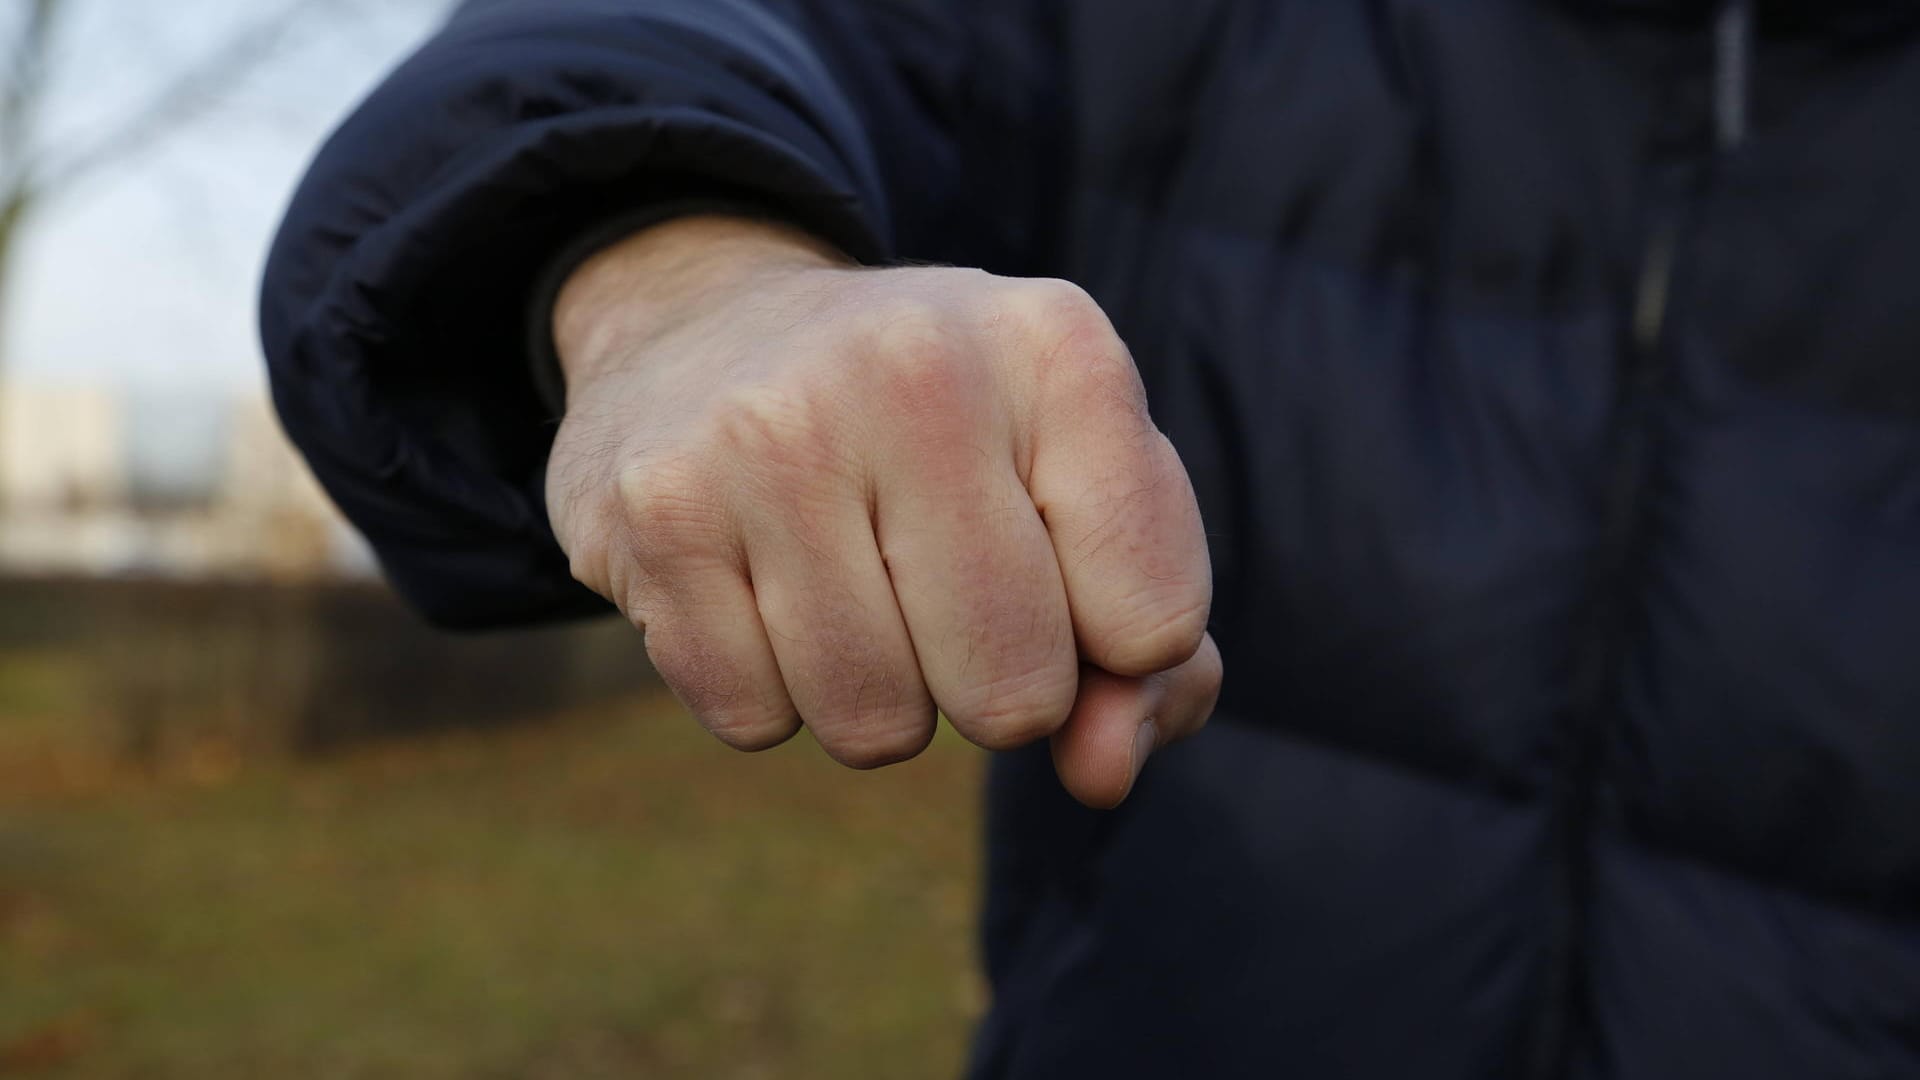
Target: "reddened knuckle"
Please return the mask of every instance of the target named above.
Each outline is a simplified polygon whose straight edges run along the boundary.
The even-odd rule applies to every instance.
[[[1101,306],[1079,286],[1063,281],[1042,281],[1028,287],[1022,302],[1026,324],[1036,344],[1033,358],[1036,374],[1045,384],[1069,395],[1105,394],[1119,397],[1132,405],[1138,396],[1137,379],[1129,352]]]
[[[954,330],[936,322],[923,322],[912,325],[896,325],[876,335],[869,345],[869,371],[875,379],[876,388],[891,406],[910,408],[947,402],[964,392],[970,372],[965,344]]]

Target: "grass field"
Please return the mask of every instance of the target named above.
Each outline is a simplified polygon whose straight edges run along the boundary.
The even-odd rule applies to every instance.
[[[969,947],[975,900],[978,755],[946,736],[916,763],[861,775],[834,768],[805,737],[767,755],[741,756],[714,744],[660,693],[581,708],[539,725],[360,744],[319,758],[256,758],[212,748],[142,769],[101,754],[57,662],[0,664],[0,1075],[73,1078],[508,1078],[575,1077],[834,1078],[953,1076],[983,997]]]

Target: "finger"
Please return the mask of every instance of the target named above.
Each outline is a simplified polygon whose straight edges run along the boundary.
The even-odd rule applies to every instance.
[[[1051,735],[1065,720],[1076,696],[1079,666],[1066,594],[1048,533],[1006,454],[994,455],[977,450],[979,426],[946,435],[937,428],[972,424],[969,410],[957,402],[937,418],[921,418],[911,437],[917,449],[897,454],[890,467],[880,473],[875,532],[927,687],[942,712],[960,735],[987,749],[1011,749]]]
[[[801,727],[797,710],[789,696],[742,565],[714,565],[703,568],[681,568],[672,597],[654,606],[644,624],[646,649],[656,670],[703,727],[726,744],[742,751],[764,750],[785,742]]]
[[[760,617],[789,695],[804,722],[830,757],[851,768],[873,768],[912,758],[925,748],[934,733],[934,707],[919,673],[911,641],[901,617],[862,499],[841,504],[834,513],[796,514],[748,531],[748,557]]]
[[[1082,672],[1080,695],[1066,724],[1053,738],[1051,748],[1056,770],[1066,790],[1082,803],[1095,808],[1112,808],[1125,800],[1153,751],[1199,732],[1210,715],[1218,698],[1222,670],[1219,652],[1209,634],[1191,659],[1168,671],[1143,678],[1125,678],[1088,666]]]
[[[1130,356],[1098,308],[1069,294],[1040,317],[1050,328],[1039,340],[1050,343],[1035,365],[1033,397],[1034,422],[1028,488],[1048,528],[1065,585],[1080,653],[1105,671],[1140,677],[1174,666],[1194,655],[1205,629],[1211,597],[1211,568],[1196,499],[1179,455],[1148,417],[1144,392]]]

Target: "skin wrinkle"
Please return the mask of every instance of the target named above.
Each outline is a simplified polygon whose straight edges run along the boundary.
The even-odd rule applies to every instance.
[[[1033,364],[1034,384],[1039,396],[1072,401],[1076,396],[1069,387],[1065,392],[1053,386],[1063,374],[1094,378],[1106,388],[1108,401],[1127,413],[1145,415],[1144,389],[1139,380],[1129,349],[1113,330],[1092,300],[1074,286],[1069,286],[1075,298],[1070,303],[1076,309],[1067,315],[1055,315],[1048,321],[1065,321],[1070,325],[1046,348],[1039,351]],[[1062,360],[1070,350],[1083,354],[1088,358],[1076,364]],[[1077,350],[1076,344],[1089,337],[1096,339],[1096,344]],[[1091,313],[1079,310],[1083,303]]]
[[[619,605],[636,627],[643,631],[658,618],[652,613],[665,604],[664,591],[657,586],[655,577],[635,563],[631,571],[626,572],[608,571],[619,574],[625,581],[612,583],[612,589],[621,599]],[[652,599],[657,597],[662,603],[655,604]],[[652,592],[652,597],[643,594]]]
[[[876,548],[880,553],[881,562],[888,581],[889,593],[892,597],[896,611],[904,612],[899,593],[900,588],[894,568],[886,553],[886,548],[879,533],[877,519],[870,517],[869,521],[874,530]],[[907,648],[916,672],[924,670],[919,657],[917,647],[910,632],[907,636]]]
[[[724,691],[719,688],[732,666],[716,654],[709,643],[696,636],[677,640],[668,639],[663,631],[656,631],[654,653],[656,666],[673,672],[683,700],[697,714],[725,708],[737,698],[744,676],[735,671],[731,683]]]
[[[981,642],[982,632],[976,627],[969,627],[967,634],[967,641],[966,652],[960,668],[962,674],[969,672],[976,657]]]
[[[923,583],[919,591],[957,584],[963,596],[977,599],[977,613],[950,627],[939,651],[946,654],[960,653],[959,674],[972,674],[992,652],[1005,652],[1002,667],[1018,668],[980,687],[967,701],[937,698],[950,717],[958,716],[964,727],[979,715],[993,716],[1004,712],[999,706],[1000,699],[1028,691],[1063,644],[1058,640],[1048,640],[1041,666],[1033,666],[1023,654],[1003,648],[989,632],[989,628],[1004,625],[1007,616],[999,611],[1017,607],[1018,596],[999,588],[1004,568],[994,560],[991,547],[981,547],[952,581],[938,580]],[[989,522],[1010,512],[1025,512],[1029,506],[1002,503],[980,514],[981,521]],[[900,583],[901,560],[888,558],[889,573],[895,583],[896,599],[907,600]],[[1030,633],[1041,624],[1041,612],[1031,609],[1024,618]],[[914,533],[945,535],[937,528],[912,524]],[[896,532],[883,536],[884,546],[896,546],[901,542]],[[980,531],[962,524],[955,532],[963,536],[974,536]],[[1032,637],[1008,636],[1007,642],[1032,641]],[[990,536],[1002,531],[989,525],[985,532]],[[901,603],[903,613],[910,605]]]
[[[1183,606],[1175,608],[1153,624],[1143,630],[1137,631],[1142,637],[1153,637],[1170,627],[1177,626],[1191,617],[1193,610]],[[1142,590],[1120,597],[1121,605],[1133,606],[1128,603],[1138,598],[1147,591]],[[1151,604],[1139,604],[1138,609],[1151,612],[1157,605]],[[1198,621],[1204,623],[1204,617]]]
[[[958,583],[966,595],[984,598],[987,609],[966,622],[967,655],[961,671],[969,671],[975,658],[985,642],[986,628],[1004,622],[1005,610],[1009,605],[1017,606],[1022,597],[1011,596],[999,587],[1003,576],[1002,568],[995,564],[981,560],[992,553],[983,550],[978,553],[964,572],[965,580]],[[1034,640],[1033,633],[1039,626],[1041,615],[1037,608],[1030,608],[1027,615],[1028,633],[1018,640],[1029,642]],[[1050,660],[1055,644],[1051,639],[1048,644]],[[988,520],[1001,511],[996,510],[984,515]]]
[[[1121,531],[1112,527],[1127,510],[1127,503],[1132,501],[1132,497],[1123,497],[1120,501],[1121,505],[1113,509],[1100,525],[1091,530],[1074,546],[1078,557],[1078,565],[1083,566],[1094,556],[1106,548],[1110,543],[1121,535]],[[1094,541],[1097,536],[1099,538],[1090,549],[1087,545]]]
[[[1147,501],[1159,493],[1163,484],[1163,478],[1156,467],[1155,475],[1149,481],[1110,501],[1113,506],[1111,513],[1097,526],[1088,532],[1073,548],[1078,555],[1077,566],[1082,566],[1122,534],[1123,530],[1113,528],[1114,524],[1137,504]]]
[[[905,688],[887,657],[888,649],[877,641],[861,619],[861,611],[848,609],[831,573],[810,575],[797,585],[799,592],[784,601],[780,609],[771,609],[762,601],[762,617],[769,633],[795,645],[781,667],[796,700],[821,687],[809,681],[828,673],[809,669],[787,670],[786,663],[801,658],[834,658],[833,671],[857,676],[847,716],[817,715],[807,722],[823,745],[834,748],[847,733],[840,726],[857,735],[880,724],[876,717],[899,712],[905,707]],[[792,536],[816,565],[834,569],[842,561],[829,549],[807,535]],[[783,634],[778,627],[784,614],[798,627],[807,627],[807,634]],[[879,707],[869,700],[877,685],[886,689]]]
[[[848,735],[864,737],[868,740],[882,739],[898,734],[886,720],[903,711],[904,702],[900,683],[883,668],[875,666],[863,670],[860,683],[854,697]],[[868,702],[869,691],[876,691],[876,701]],[[917,732],[899,729],[918,738]]]
[[[641,531],[642,525],[633,514],[622,514],[618,519],[620,545],[607,545],[606,564],[603,573],[615,600],[620,603],[624,611],[643,615],[653,606],[641,595],[642,590],[650,590],[663,605],[671,599],[671,592],[664,583],[659,583],[647,566],[649,547]],[[613,555],[615,551],[623,552],[629,557],[620,561],[631,570],[621,581],[614,580]]]

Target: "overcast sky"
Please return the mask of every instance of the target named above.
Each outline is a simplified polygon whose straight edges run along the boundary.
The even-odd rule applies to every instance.
[[[285,48],[223,94],[191,125],[50,200],[31,221],[4,324],[6,369],[13,377],[103,383],[141,393],[247,392],[264,385],[254,327],[255,289],[266,246],[292,186],[322,138],[387,69],[428,31],[446,5],[437,0],[341,0],[340,13],[314,16]],[[275,6],[268,0],[172,0],[164,5],[113,0],[72,0],[76,14],[56,52],[59,77],[49,138],[56,143],[78,140],[123,116],[172,69]]]

